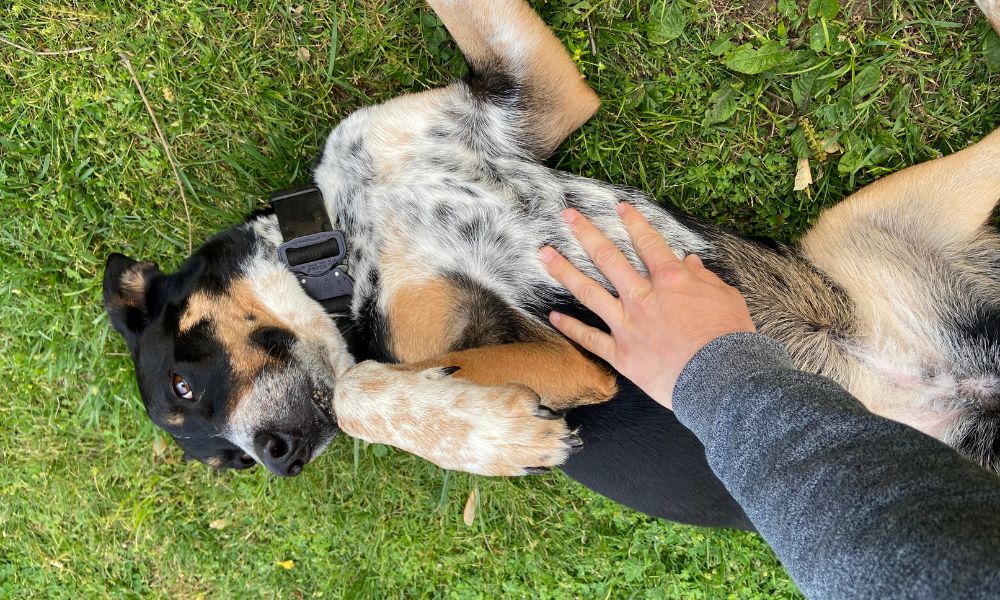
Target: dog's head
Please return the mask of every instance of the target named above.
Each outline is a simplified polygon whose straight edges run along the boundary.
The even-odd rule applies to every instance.
[[[329,444],[338,431],[331,407],[335,378],[354,362],[333,320],[301,290],[293,274],[273,259],[273,247],[258,236],[249,224],[221,233],[202,245],[174,274],[164,274],[156,265],[115,254],[108,258],[104,280],[104,303],[113,325],[124,337],[134,361],[140,393],[150,419],[175,439],[189,456],[217,468],[247,468],[259,461],[275,474],[294,477]]]

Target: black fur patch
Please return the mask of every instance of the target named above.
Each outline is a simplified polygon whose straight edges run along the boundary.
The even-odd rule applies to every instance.
[[[200,321],[177,337],[174,346],[174,360],[178,362],[191,363],[198,362],[224,353],[224,349],[220,341],[215,337],[212,325],[207,321]]]
[[[649,515],[700,526],[729,527],[752,530],[753,526],[739,505],[727,492],[707,463],[704,448],[694,435],[678,421],[674,413],[657,404],[626,379],[619,377],[619,393],[610,402],[571,409],[566,418],[571,429],[579,429],[584,443],[582,451],[575,454],[561,467],[567,475],[600,494]]]
[[[988,347],[994,347],[1000,344],[1000,307],[982,307],[973,314],[964,316],[956,320],[955,329],[960,336],[978,344],[982,344]]]
[[[474,99],[481,102],[487,102],[510,107],[516,102],[520,95],[521,87],[517,78],[507,72],[503,64],[496,61],[484,64],[471,66],[468,74],[464,79]]]
[[[264,351],[267,355],[273,359],[284,362],[290,358],[292,348],[296,341],[296,337],[292,332],[282,328],[276,327],[261,327],[252,332],[249,339],[250,343]]]
[[[337,319],[336,323],[347,344],[349,351],[357,361],[370,360],[392,363],[398,362],[388,347],[388,328],[385,319],[378,309],[377,301],[381,294],[380,278],[377,270],[373,269],[364,276],[371,282],[372,293],[363,299],[357,316],[352,318],[342,317]]]
[[[459,296],[456,300],[457,320],[466,324],[465,329],[451,350],[456,351],[479,347],[537,340],[539,329],[538,325],[513,309],[510,305],[493,292],[465,275],[453,273],[447,277],[459,290]]]

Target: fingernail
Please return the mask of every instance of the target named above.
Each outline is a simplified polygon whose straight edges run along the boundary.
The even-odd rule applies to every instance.
[[[549,318],[552,323],[556,323],[560,321],[561,320],[563,316],[561,313],[555,311],[551,311],[553,312],[550,312]]]
[[[555,257],[555,250],[549,246],[544,246],[539,249],[538,255],[540,260],[544,263],[550,263]]]
[[[625,212],[627,206],[628,206],[626,202],[620,202],[616,204],[615,209],[618,214],[621,215]]]
[[[567,209],[562,211],[560,215],[561,219],[566,223],[571,223],[575,221],[577,217],[578,213],[575,209]]]

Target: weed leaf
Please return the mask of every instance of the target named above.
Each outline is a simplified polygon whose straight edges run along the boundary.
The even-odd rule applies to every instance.
[[[767,40],[757,49],[750,43],[742,44],[727,56],[724,62],[727,67],[737,72],[747,74],[758,74],[782,64],[793,55],[792,51],[780,43]]]
[[[725,122],[731,118],[735,113],[738,107],[737,99],[738,95],[735,89],[727,83],[713,93],[709,101],[709,106],[705,113],[703,125],[711,125]]]
[[[657,0],[651,7],[647,28],[647,34],[649,41],[655,44],[662,44],[677,38],[682,34],[687,23],[687,16],[681,3],[676,1],[662,0]]]
[[[839,0],[810,0],[807,10],[808,17],[812,19],[819,16],[828,20],[834,19],[839,11]]]
[[[880,70],[878,66],[873,63],[867,66],[858,73],[855,77],[853,83],[852,102],[857,103],[876,89],[880,82]]]
[[[991,30],[987,34],[983,42],[983,53],[988,69],[993,72],[1000,72],[1000,37],[996,32]]]

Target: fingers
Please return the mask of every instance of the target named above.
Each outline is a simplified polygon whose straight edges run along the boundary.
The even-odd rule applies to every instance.
[[[643,261],[651,275],[661,275],[684,270],[684,266],[674,253],[661,234],[651,226],[641,214],[629,204],[623,202],[618,204],[616,208],[630,236],[638,254]]]
[[[646,285],[646,280],[635,269],[618,247],[589,221],[574,209],[569,209],[562,212],[562,219],[569,225],[578,241],[597,267],[607,278],[620,295],[624,295],[630,288],[635,286]]]
[[[689,272],[699,279],[710,284],[729,287],[726,283],[713,272],[705,267],[700,256],[693,254],[688,254],[682,261]]]
[[[622,312],[621,303],[599,284],[582,273],[574,266],[551,247],[545,246],[539,252],[539,257],[549,274],[562,285],[586,307],[592,311],[610,326],[614,327],[620,320]]]
[[[614,350],[615,346],[613,338],[602,331],[584,324],[576,319],[553,311],[550,315],[550,321],[554,327],[567,337],[587,350],[608,362],[613,364]]]

